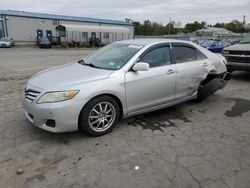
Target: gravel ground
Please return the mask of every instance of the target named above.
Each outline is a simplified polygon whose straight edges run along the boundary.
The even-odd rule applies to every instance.
[[[239,72],[233,73],[233,78],[225,88],[217,92],[202,103],[187,102],[173,107],[123,120],[116,127],[111,134],[96,138],[89,137],[80,132],[60,134],[54,134],[38,129],[25,120],[21,99],[21,93],[27,79],[33,74],[43,69],[77,60],[91,52],[91,50],[41,49],[30,47],[16,47],[12,49],[0,49],[0,179],[0,187],[84,187],[193,187],[208,187],[217,188],[229,187],[246,188],[250,186],[250,73]]]

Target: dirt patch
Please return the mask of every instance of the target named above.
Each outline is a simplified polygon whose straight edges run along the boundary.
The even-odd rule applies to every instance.
[[[226,116],[229,117],[235,117],[240,116],[244,113],[248,112],[250,109],[250,101],[245,99],[235,98],[229,98],[228,100],[234,101],[235,103],[233,107],[232,106],[231,110],[227,110],[225,113]]]
[[[28,183],[34,180],[35,179],[40,180],[38,181],[43,181],[45,178],[44,174],[49,171],[53,169],[56,169],[59,162],[60,162],[67,158],[68,156],[60,154],[56,154],[49,158],[46,157],[41,160],[42,165],[34,170],[38,173],[32,176],[28,178],[27,177],[26,183]]]
[[[25,80],[31,77],[29,74],[29,76],[25,75],[18,75],[14,76],[16,75],[9,76],[11,75],[8,75],[0,77],[0,82],[15,81]]]
[[[192,122],[180,111],[179,111],[177,107],[171,107],[166,109],[165,109],[149,113],[131,118],[128,121],[128,125],[135,126],[140,126],[144,129],[149,129],[153,131],[156,130],[163,131],[163,128],[170,127],[177,127],[176,123],[172,120],[181,120],[185,123],[188,122]]]

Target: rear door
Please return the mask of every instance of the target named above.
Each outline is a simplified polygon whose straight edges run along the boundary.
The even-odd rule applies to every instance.
[[[170,45],[168,44],[162,45],[158,45],[153,47],[149,49],[141,56],[139,61],[149,63],[150,67],[148,71],[140,71],[136,72],[132,70],[126,73],[125,78],[127,105],[128,113],[133,112],[165,103],[170,102],[174,100],[174,93],[176,78],[176,70],[175,66],[171,61]]]
[[[173,58],[176,65],[177,77],[175,95],[175,100],[177,100],[185,98],[189,96],[192,96],[198,89],[202,80],[206,77],[207,73],[208,73],[210,64],[208,58],[200,51],[193,46],[188,44],[182,43],[174,43],[172,44],[173,54]]]
[[[43,30],[38,29],[37,32],[37,40],[38,40],[43,37]]]

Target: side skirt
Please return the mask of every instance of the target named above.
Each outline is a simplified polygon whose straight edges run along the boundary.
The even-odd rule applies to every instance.
[[[194,95],[187,97],[186,98],[171,102],[162,104],[160,105],[154,106],[144,109],[129,113],[124,115],[123,117],[126,118],[137,115],[146,113],[162,109],[172,106],[176,105],[180,103],[195,99],[197,98],[197,93],[194,94]]]

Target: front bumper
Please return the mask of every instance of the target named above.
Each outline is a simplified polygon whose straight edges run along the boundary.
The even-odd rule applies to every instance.
[[[34,100],[33,102],[27,101],[24,97],[23,101],[23,105],[25,110],[25,114],[28,120],[35,126],[48,131],[56,133],[65,132],[77,131],[78,129],[78,121],[79,115],[83,106],[81,102],[73,100],[66,101],[62,102],[52,103],[37,104]],[[54,125],[51,126],[51,122],[53,122],[54,120]]]
[[[11,44],[0,44],[0,47],[7,48],[11,47]]]
[[[232,62],[228,62],[227,67],[228,70],[231,71],[237,70],[242,71],[250,71],[250,62],[248,63],[244,63]]]

